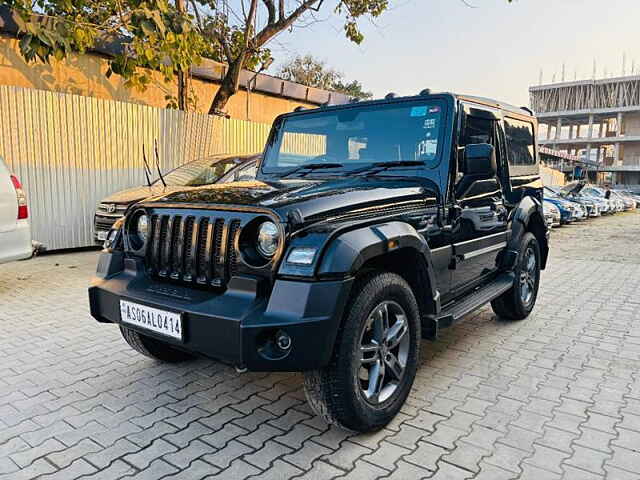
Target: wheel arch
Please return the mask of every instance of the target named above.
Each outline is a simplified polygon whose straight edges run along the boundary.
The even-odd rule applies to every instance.
[[[515,261],[518,249],[523,236],[527,232],[531,232],[536,238],[540,247],[541,259],[541,269],[545,269],[547,261],[549,249],[548,234],[541,203],[536,198],[529,196],[525,196],[521,201],[518,206],[514,211],[511,223],[511,236],[507,248],[507,252],[515,252],[515,255],[510,255],[509,259]],[[507,268],[511,268],[514,266],[509,264],[509,260],[507,260]]]
[[[344,275],[357,276],[362,273],[376,270],[393,272],[404,278],[410,285],[418,303],[421,315],[439,312],[439,297],[429,247],[424,237],[409,224],[401,221],[392,222],[364,227],[343,233],[333,239],[327,248],[319,264],[317,272],[319,276],[332,275]]]

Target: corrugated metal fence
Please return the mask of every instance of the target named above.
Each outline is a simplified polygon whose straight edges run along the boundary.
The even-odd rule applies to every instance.
[[[104,100],[81,96],[0,85],[0,155],[19,177],[27,190],[34,239],[43,243],[50,249],[72,248],[92,245],[93,214],[97,203],[109,193],[145,183],[142,153],[143,144],[151,161],[154,141],[158,140],[162,170],[166,171],[195,158],[218,153],[252,153],[261,151],[269,131],[269,125],[237,120],[228,120],[202,114],[155,108],[137,104]]]

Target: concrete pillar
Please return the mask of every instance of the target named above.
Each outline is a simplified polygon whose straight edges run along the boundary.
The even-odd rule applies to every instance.
[[[586,145],[585,152],[585,157],[586,161],[590,161],[591,160],[590,156],[591,148],[591,143],[589,143]]]
[[[562,123],[562,119],[560,118],[557,119],[556,130],[556,134],[555,136],[556,140],[560,139],[561,133]]]
[[[594,118],[593,114],[590,114],[589,117],[588,137],[588,139],[592,139],[593,135],[593,130]]]
[[[620,143],[618,142],[617,141],[614,145],[614,165],[618,165],[620,160]]]
[[[617,136],[622,136],[623,134],[622,121],[623,123],[623,116],[622,112],[618,112],[617,117],[617,126],[618,130],[617,132]]]

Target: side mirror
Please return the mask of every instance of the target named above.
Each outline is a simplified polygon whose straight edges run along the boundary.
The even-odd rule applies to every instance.
[[[464,159],[463,161],[462,170],[465,175],[471,175],[490,178],[496,175],[497,171],[497,164],[494,146],[484,143],[479,144],[470,144],[465,147]]]

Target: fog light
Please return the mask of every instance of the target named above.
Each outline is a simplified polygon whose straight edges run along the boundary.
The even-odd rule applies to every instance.
[[[278,331],[276,335],[276,345],[282,350],[288,350],[291,346],[292,341],[290,337],[286,332],[282,331]]]

